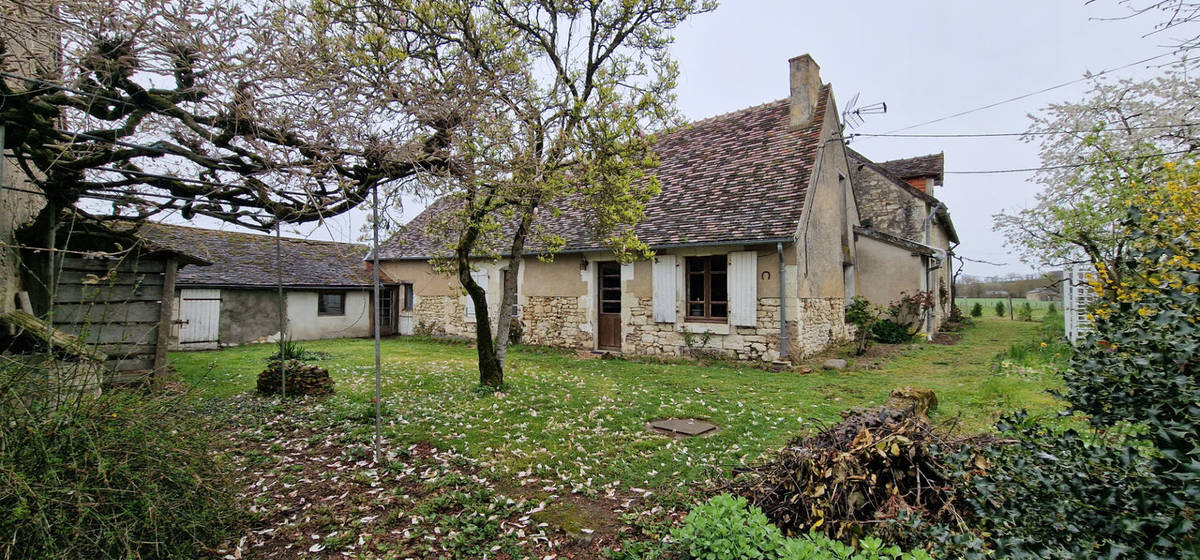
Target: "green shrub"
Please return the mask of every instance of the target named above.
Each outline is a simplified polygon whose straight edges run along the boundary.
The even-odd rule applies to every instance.
[[[1050,302],[1047,308],[1046,315],[1049,316],[1056,315],[1058,312],[1057,308],[1054,302]]]
[[[966,465],[955,477],[966,482],[959,487],[959,511],[972,525],[974,531],[991,536],[986,543],[974,534],[961,534],[953,538],[929,539],[938,542],[938,556],[948,558],[982,558],[983,549],[990,549],[989,558],[1116,558],[1128,553],[1147,525],[1133,514],[1150,497],[1141,493],[1158,486],[1149,470],[1149,460],[1133,448],[1101,444],[1096,438],[1033,420],[1023,413],[1004,417],[997,425],[998,437],[1010,440],[1013,444],[963,452],[948,463]]]
[[[779,560],[928,560],[932,559],[925,551],[917,549],[910,553],[905,553],[897,546],[885,546],[881,540],[875,537],[867,537],[860,540],[858,551],[852,547],[817,533],[813,533],[801,538],[787,539]]]
[[[1031,304],[1029,302],[1025,302],[1017,311],[1017,316],[1019,320],[1026,321],[1031,321],[1033,320],[1032,316],[1033,312]]]
[[[877,341],[882,343],[891,344],[904,343],[912,340],[914,333],[906,326],[889,319],[883,319],[873,324],[871,330],[872,337]]]
[[[677,554],[683,559],[706,560],[777,559],[784,544],[784,538],[780,532],[757,507],[748,506],[746,498],[721,494],[694,508],[686,517],[683,525],[671,532]]]
[[[278,362],[282,356],[287,360],[297,360],[302,362],[315,361],[329,356],[322,352],[318,352],[309,350],[296,341],[289,339],[284,339],[282,344],[277,345],[279,349],[268,358],[268,362]]]
[[[930,556],[920,549],[906,554],[897,546],[885,546],[879,538],[871,537],[862,538],[857,549],[818,533],[813,533],[796,538],[785,538],[757,507],[749,505],[745,498],[721,494],[694,508],[687,515],[682,526],[671,532],[674,553],[682,560],[732,560],[753,559],[776,560],[931,560]]]
[[[98,397],[84,396],[65,404],[49,403],[35,392],[37,383],[12,382],[38,376],[11,368],[0,372],[5,382],[0,384],[0,513],[0,558],[187,558],[200,556],[203,550],[219,541],[240,519],[237,497],[210,446],[210,431],[189,411],[184,397],[149,395],[127,391],[108,392]]]
[[[994,309],[996,316],[1003,317],[1006,311],[1005,303],[1001,302],[996,302]]]
[[[972,307],[970,313],[971,317],[977,318],[982,317],[983,313],[983,308],[981,302],[976,302]]]
[[[883,310],[878,306],[872,304],[865,298],[861,296],[855,296],[845,311],[845,321],[858,327],[855,334],[856,350],[856,356],[865,354],[872,339],[872,328],[880,319]]]
[[[1046,558],[1152,558],[1199,559],[1200,547],[1195,524],[1200,505],[1200,372],[1200,330],[1195,323],[1200,312],[1200,240],[1193,229],[1182,234],[1171,229],[1181,225],[1177,217],[1158,215],[1144,221],[1135,209],[1124,224],[1129,234],[1128,251],[1113,269],[1097,264],[1098,300],[1090,308],[1095,330],[1078,346],[1063,374],[1068,411],[1086,418],[1095,431],[1085,434],[1031,421],[1021,415],[1007,418],[998,426],[1001,437],[1015,443],[983,450],[983,458],[968,453],[949,463],[964,465],[959,503],[965,505],[964,518],[973,525],[973,532],[930,532],[947,557]]]

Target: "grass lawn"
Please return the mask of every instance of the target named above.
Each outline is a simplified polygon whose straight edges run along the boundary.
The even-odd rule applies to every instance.
[[[881,403],[898,386],[921,386],[933,389],[941,402],[934,421],[959,418],[965,431],[985,431],[1001,412],[1018,408],[1048,413],[1057,405],[1046,391],[1057,383],[1053,374],[1007,374],[995,368],[996,355],[1011,344],[1031,340],[1038,324],[985,316],[954,345],[914,344],[873,370],[865,359],[841,372],[775,373],[738,365],[579,359],[572,353],[520,346],[509,353],[505,393],[478,393],[473,349],[465,345],[410,338],[383,341],[383,431],[390,457],[412,457],[414,450],[426,450],[426,458],[444,454],[470,466],[465,472],[499,495],[522,496],[541,504],[546,497],[566,496],[622,502],[613,512],[686,507],[694,487],[793,439],[837,421],[842,409]],[[315,363],[330,370],[338,394],[321,401],[282,404],[248,395],[274,346],[249,346],[210,352],[175,353],[171,357],[183,380],[197,389],[207,411],[256,410],[264,401],[272,404],[238,421],[262,435],[261,426],[286,421],[293,439],[275,442],[281,430],[268,427],[251,468],[274,469],[291,442],[328,440],[339,449],[352,449],[345,462],[363,461],[373,434],[373,347],[369,339],[304,342],[305,348],[329,354]],[[646,431],[647,420],[675,416],[706,418],[721,427],[716,435],[678,440]],[[509,554],[516,558],[530,551],[519,546]]]

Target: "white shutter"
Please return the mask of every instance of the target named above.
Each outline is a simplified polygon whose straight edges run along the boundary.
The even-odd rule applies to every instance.
[[[756,326],[757,314],[757,254],[752,250],[742,252],[730,252],[729,257],[728,290],[730,305],[730,315],[731,323],[736,326]]]
[[[472,270],[470,274],[473,280],[483,288],[485,292],[487,304],[490,311],[491,305],[491,296],[488,283],[488,272],[483,268],[478,270]],[[469,295],[466,296],[465,313],[465,320],[468,322],[475,322],[474,304]]]
[[[658,323],[674,323],[676,319],[676,255],[660,255],[655,258],[653,265],[653,320]]]

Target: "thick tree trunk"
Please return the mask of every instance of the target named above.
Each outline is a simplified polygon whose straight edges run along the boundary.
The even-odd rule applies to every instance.
[[[511,331],[512,320],[517,320],[510,315],[517,302],[518,278],[523,260],[523,249],[534,215],[533,209],[526,209],[522,216],[514,235],[510,251],[511,256],[507,272],[503,278],[503,288],[502,301],[497,324],[495,345],[497,358],[502,369],[504,365]]]
[[[456,257],[458,277],[472,303],[476,320],[476,341],[481,385],[498,389],[503,386],[503,373],[502,364],[497,358],[493,341],[485,290],[475,282],[471,275],[470,256],[478,236],[477,228],[469,227],[456,249]]]

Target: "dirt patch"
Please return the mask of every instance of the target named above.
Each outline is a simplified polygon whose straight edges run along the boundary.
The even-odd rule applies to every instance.
[[[529,517],[535,527],[544,529],[560,538],[560,544],[554,549],[560,558],[600,558],[604,550],[618,545],[631,534],[631,528],[626,526],[622,518],[624,514],[642,510],[648,506],[646,491],[619,490],[611,489],[602,495],[590,496],[578,494],[557,495],[529,485],[502,484],[497,488],[503,495],[536,504]],[[684,512],[675,512],[674,517],[681,517]]]
[[[951,332],[941,331],[934,334],[933,341],[934,344],[945,345],[954,345],[961,341],[964,335],[962,332]]]
[[[912,348],[912,344],[894,344],[872,343],[864,354],[860,356],[853,356],[853,345],[844,345],[832,348],[810,357],[798,364],[793,368],[796,372],[809,373],[820,371],[825,360],[833,358],[846,359],[850,364],[845,371],[876,369],[880,369],[892,358],[906,352]]]

